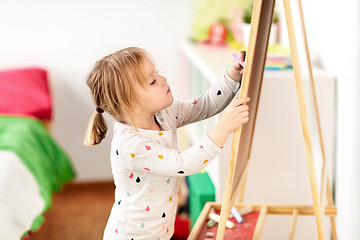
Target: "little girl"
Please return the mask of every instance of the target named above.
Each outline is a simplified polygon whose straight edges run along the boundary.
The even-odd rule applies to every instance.
[[[104,240],[119,239],[138,240],[142,239],[167,240],[173,235],[179,190],[179,178],[185,176],[199,172],[218,154],[229,135],[237,128],[248,121],[248,98],[232,100],[239,88],[243,70],[239,63],[234,61],[221,78],[204,95],[189,101],[173,101],[173,97],[166,78],[158,73],[150,55],[143,49],[131,47],[119,51],[105,57],[96,63],[87,81],[96,105],[96,112],[91,116],[84,144],[91,145],[99,144],[105,136],[107,129],[102,113],[107,112],[115,119],[114,134],[111,146],[111,166],[116,188],[115,193],[115,201],[104,234]],[[176,139],[176,128],[208,118],[222,111],[224,110],[216,126],[197,143],[184,151],[178,152]],[[243,61],[246,55],[241,51],[240,57]]]

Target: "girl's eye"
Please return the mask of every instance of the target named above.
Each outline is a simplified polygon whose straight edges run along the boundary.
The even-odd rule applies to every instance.
[[[156,80],[155,78],[150,84],[151,85],[155,84]],[[158,74],[158,71],[156,71],[156,74]],[[155,76],[154,75],[154,77],[155,77]]]

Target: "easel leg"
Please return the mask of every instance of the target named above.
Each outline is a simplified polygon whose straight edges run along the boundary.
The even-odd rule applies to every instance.
[[[321,185],[321,195],[320,197],[322,206],[324,204],[325,192],[326,190],[326,195],[328,202],[328,206],[334,206],[334,204],[329,177],[327,173],[327,163],[325,155],[325,151],[322,134],[320,123],[320,118],[318,108],[317,100],[315,90],[315,86],[313,77],[313,73],[311,63],[309,50],[304,20],[302,4],[301,0],[298,0],[300,14],[302,25],[302,29],[305,42],[306,53],[309,70],[311,81],[313,92],[313,96],[316,109],[316,113],[318,129],[319,133],[323,158],[323,164],[321,174],[322,174]],[[334,216],[330,216],[330,220],[333,240],[337,240],[337,235],[336,231],[335,218]]]
[[[263,206],[260,211],[256,226],[254,232],[252,240],[258,240],[260,239],[264,224],[267,213],[267,206]]]
[[[334,206],[334,202],[331,187],[329,177],[327,179],[327,195],[328,205],[330,206]],[[331,231],[332,235],[332,240],[337,240],[337,234],[335,220],[335,216],[330,216]]]
[[[317,99],[315,91],[315,86],[313,77],[313,73],[310,59],[310,55],[305,27],[303,12],[302,4],[301,0],[298,0],[300,15],[302,24],[302,28],[305,44],[307,59],[313,92],[313,96],[316,109],[316,113],[318,129],[319,133],[323,158],[323,164],[321,174],[322,174],[321,185],[321,195],[320,197],[321,201],[321,205],[324,205],[325,195],[325,191],[328,202],[328,206],[334,206],[334,204],[329,177],[327,173],[327,163],[325,155],[325,151],[322,134],[320,122],[320,117],[318,109]],[[335,221],[335,216],[330,216],[330,220],[333,240],[337,240],[337,237]]]
[[[189,240],[193,240],[197,239],[198,236],[201,231],[201,230],[203,226],[206,222],[207,215],[208,215],[212,206],[210,202],[207,202],[204,207],[199,216],[196,222],[193,227],[193,229],[187,239]]]
[[[323,225],[324,211],[320,201],[317,185],[316,172],[314,164],[312,149],[311,148],[310,133],[307,116],[303,91],[302,80],[300,68],[299,56],[297,50],[295,34],[290,4],[289,0],[284,0],[284,6],[288,32],[294,71],[295,77],[298,100],[302,126],[305,143],[305,148],[311,188],[314,207],[315,217],[317,227],[318,237],[320,240],[324,239],[324,227]]]
[[[231,154],[226,177],[226,183],[223,198],[221,209],[220,217],[220,221],[218,227],[216,239],[220,240],[224,239],[225,231],[225,225],[230,213],[230,210],[232,206],[230,206],[231,195],[232,189],[232,181],[234,173],[235,163],[237,156],[237,149],[233,147],[232,146]],[[242,128],[241,126],[234,132],[233,137],[233,143],[235,142],[239,142],[239,141],[241,134]]]
[[[298,211],[296,208],[293,212],[292,219],[291,227],[290,229],[289,240],[293,240],[295,235],[295,229],[298,215]]]

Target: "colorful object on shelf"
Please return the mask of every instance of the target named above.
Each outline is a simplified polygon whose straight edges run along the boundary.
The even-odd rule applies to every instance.
[[[277,70],[292,69],[292,62],[291,57],[290,50],[288,46],[286,46],[275,44],[276,45],[271,45],[268,47],[268,51],[265,66],[265,70]]]
[[[281,55],[268,54],[266,60],[265,66],[265,70],[277,70],[292,69],[292,65],[291,56]]]
[[[224,25],[220,23],[213,23],[215,24],[211,24],[209,30],[209,36],[210,44],[217,45],[222,45],[226,44],[226,37],[227,31]]]

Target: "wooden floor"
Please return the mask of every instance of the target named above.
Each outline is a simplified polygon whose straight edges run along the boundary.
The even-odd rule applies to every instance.
[[[30,236],[29,240],[78,240],[82,239],[91,240],[101,240],[102,238],[104,229],[107,222],[114,199],[114,186],[112,182],[106,182],[104,183],[69,184],[59,193],[55,193],[53,197],[53,204],[50,210],[45,215],[45,222],[42,226],[39,231]]]

